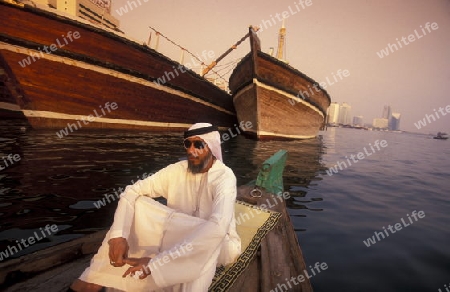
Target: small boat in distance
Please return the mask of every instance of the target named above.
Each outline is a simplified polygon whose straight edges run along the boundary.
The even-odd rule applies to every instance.
[[[245,133],[258,139],[306,139],[316,137],[319,131],[325,124],[327,111],[331,101],[330,96],[316,81],[289,65],[282,58],[282,52],[284,44],[285,31],[284,24],[280,31],[277,58],[261,51],[260,41],[254,28],[250,26],[248,35],[250,38],[251,52],[244,57],[236,67],[229,78],[229,88],[232,94],[238,120],[250,121],[254,125],[251,129],[247,129]]]
[[[433,139],[446,140],[449,138],[447,134],[447,133],[442,132],[438,132],[436,136],[433,137]]]

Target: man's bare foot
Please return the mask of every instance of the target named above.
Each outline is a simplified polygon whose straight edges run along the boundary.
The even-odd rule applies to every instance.
[[[76,279],[72,284],[70,287],[70,289],[71,289],[78,292],[100,292],[103,287],[99,285],[85,282],[79,279]]]

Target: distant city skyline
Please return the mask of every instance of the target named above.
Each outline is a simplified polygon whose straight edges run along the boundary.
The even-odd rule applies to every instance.
[[[364,122],[364,117],[361,115],[351,116],[351,105],[345,102],[341,104],[335,102],[331,102],[330,106],[327,113],[327,124],[333,126],[339,125],[343,126],[366,127],[378,129],[386,129],[394,131],[398,131],[401,130],[400,125],[401,114],[396,112],[392,112],[390,105],[384,105],[382,110],[382,114],[378,117],[374,118],[371,122]]]

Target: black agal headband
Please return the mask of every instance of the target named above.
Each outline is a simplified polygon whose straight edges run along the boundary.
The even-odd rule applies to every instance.
[[[190,130],[184,132],[184,137],[185,139],[189,137],[194,136],[205,134],[216,131],[218,131],[218,130],[217,126],[209,126],[207,127],[206,127]]]

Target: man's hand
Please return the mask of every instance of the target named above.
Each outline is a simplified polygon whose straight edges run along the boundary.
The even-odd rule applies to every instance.
[[[130,274],[134,277],[135,273],[141,271],[141,275],[139,275],[139,279],[143,279],[147,277],[147,276],[151,274],[150,267],[149,269],[148,264],[151,258],[147,257],[142,257],[144,258],[129,258],[125,259],[125,263],[126,263],[132,266],[133,267],[128,268],[125,272],[122,277],[125,277]]]
[[[129,247],[126,239],[121,237],[117,237],[119,238],[113,238],[108,241],[109,247],[109,254],[110,264],[115,267],[120,267],[125,265],[125,259],[127,259]]]

